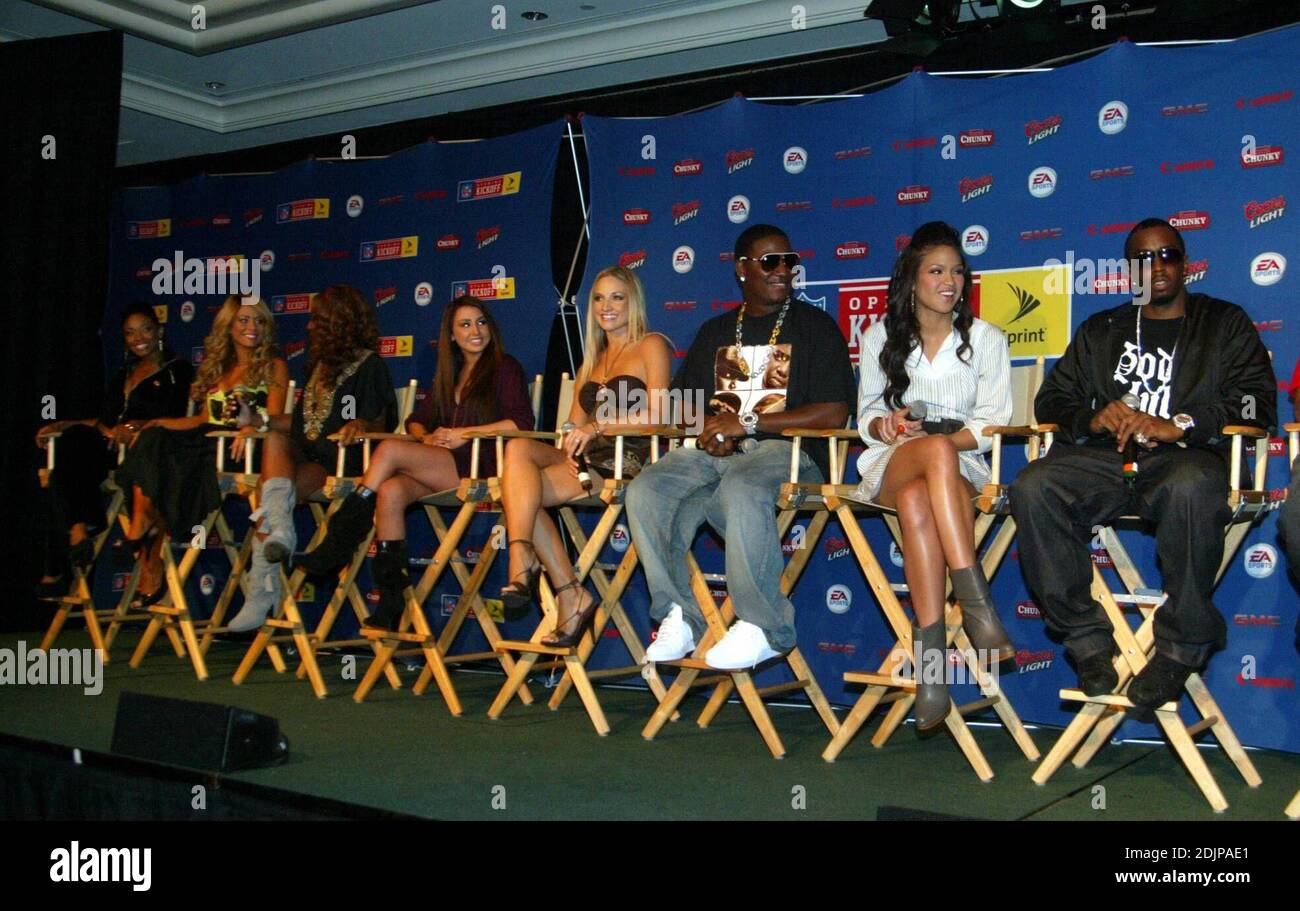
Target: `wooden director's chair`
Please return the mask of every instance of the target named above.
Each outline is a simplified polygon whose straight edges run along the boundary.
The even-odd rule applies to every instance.
[[[883,518],[895,542],[902,548],[902,535],[895,510],[874,503],[854,500],[855,486],[840,484],[825,487],[826,507],[838,517],[853,551],[897,641],[877,670],[845,673],[845,682],[866,684],[866,688],[823,753],[823,759],[833,763],[878,705],[892,703],[870,743],[881,748],[906,718],[915,701],[915,681],[899,671],[913,654],[912,624],[896,596],[909,590],[906,584],[891,584],[860,528],[859,516]],[[991,481],[972,503],[977,512],[974,529],[975,549],[987,578],[993,580],[1017,531],[1001,479],[1003,441],[1007,437],[1028,437],[1031,460],[1037,457],[1037,438],[1032,434],[1033,401],[1043,377],[1043,357],[1032,364],[1012,369],[1012,425],[987,427],[983,433],[993,439]],[[946,641],[949,648],[955,645],[969,679],[978,685],[983,698],[961,706],[954,703],[944,723],[980,780],[989,781],[994,774],[963,716],[991,707],[1026,758],[1033,762],[1040,757],[1037,748],[996,678],[979,660],[965,632],[959,604],[949,603],[945,609]],[[982,555],[978,551],[1000,517],[1001,525]],[[857,430],[837,432],[859,441]]]
[[[493,480],[479,477],[482,438],[471,439],[471,472],[457,487],[434,493],[419,500],[439,544],[417,583],[406,590],[406,610],[397,632],[362,627],[362,635],[376,643],[376,655],[352,697],[358,702],[363,701],[394,657],[422,653],[426,663],[412,693],[422,695],[435,678],[444,694],[452,694],[446,705],[453,715],[461,715],[461,707],[447,673],[447,666],[495,659],[508,676],[516,664],[511,653],[495,651],[503,636],[479,592],[497,556],[496,546],[484,546],[472,573],[459,549],[473,517],[481,511],[499,511],[499,499],[489,487]],[[449,565],[462,591],[440,636],[432,632],[422,607]],[[450,654],[466,619],[472,615],[477,620],[491,651]],[[529,389],[535,425],[539,418],[543,378],[538,374]],[[504,439],[495,439],[497,466],[503,465]],[[518,696],[526,704],[532,704],[532,696],[526,685],[521,685]],[[449,527],[442,515],[443,508],[457,511]],[[406,434],[393,434],[396,439],[410,439]]]
[[[622,426],[606,428],[605,436],[614,440],[615,456],[614,477],[605,479],[601,488],[558,507],[563,527],[572,538],[579,555],[574,564],[576,579],[583,585],[589,576],[594,582],[600,601],[591,627],[575,648],[559,648],[542,645],[539,640],[555,628],[557,613],[556,599],[547,578],[542,574],[539,597],[544,616],[528,641],[501,640],[496,643],[497,652],[520,654],[488,711],[489,718],[497,720],[517,694],[526,702],[522,690],[530,671],[563,668],[564,674],[547,704],[552,711],[557,710],[571,688],[576,689],[598,735],[605,736],[610,728],[591,681],[597,679],[638,674],[644,677],[656,699],[663,699],[665,689],[655,670],[643,667],[644,648],[620,601],[638,562],[635,545],[630,542],[612,577],[597,560],[623,511],[625,491],[630,481],[623,477],[623,449],[626,438],[651,438],[651,460],[657,462],[661,441],[681,436],[675,428]],[[633,664],[588,672],[585,666],[609,622],[613,622]],[[560,447],[565,433],[560,429],[550,432],[507,432],[491,435],[500,440],[516,438],[547,440]],[[570,410],[575,383],[566,373],[562,379],[556,422],[563,421]],[[577,509],[599,509],[601,518],[588,536],[577,517]],[[500,502],[500,477],[489,482],[493,500]],[[543,655],[550,659],[538,664]]]
[[[339,581],[314,630],[309,631],[296,601],[306,578],[306,571],[298,567],[288,576],[281,567],[281,602],[257,633],[232,678],[235,686],[243,683],[263,653],[267,654],[278,674],[288,669],[278,643],[293,642],[299,662],[295,675],[297,679],[306,678],[319,699],[329,694],[316,655],[321,649],[366,646],[376,649],[376,644],[368,638],[330,640],[329,636],[345,602],[350,603],[359,624],[369,616],[369,609],[355,582],[374,536],[373,525],[363,542],[338,575]],[[324,487],[306,500],[317,527],[304,551],[310,549],[326,536],[329,521],[347,496],[360,482],[361,478],[345,476],[346,450],[339,446],[335,475],[326,478]],[[413,380],[396,391],[399,412],[398,426],[402,426],[413,410],[417,383]],[[369,466],[372,444],[394,434],[366,433],[357,435],[354,442],[363,446],[363,472]],[[386,667],[384,675],[394,690],[402,686],[395,669]],[[337,442],[339,437],[335,434],[327,438]]]
[[[1300,422],[1284,424],[1284,430],[1288,433],[1289,448],[1289,463],[1294,465],[1296,458],[1300,456]],[[1286,815],[1292,819],[1300,819],[1300,790],[1285,809]]]
[[[1033,774],[1034,783],[1044,785],[1072,753],[1075,768],[1083,768],[1124,720],[1127,712],[1135,706],[1121,693],[1131,679],[1144,668],[1154,652],[1154,617],[1168,595],[1147,586],[1112,527],[1105,527],[1100,534],[1126,592],[1113,592],[1093,563],[1092,597],[1101,605],[1113,627],[1113,636],[1120,653],[1114,662],[1120,681],[1115,694],[1090,697],[1077,689],[1061,689],[1061,700],[1083,703],[1079,711]],[[1258,787],[1262,780],[1199,673],[1191,673],[1184,687],[1202,719],[1188,726],[1180,717],[1176,700],[1154,711],[1157,722],[1216,814],[1229,806],[1192,738],[1209,729],[1249,786]],[[1229,504],[1233,512],[1225,531],[1224,554],[1215,579],[1218,584],[1247,534],[1270,508],[1265,483],[1268,453],[1268,433],[1248,426],[1227,426],[1222,433],[1232,438]],[[1248,437],[1256,441],[1252,489],[1242,490],[1240,484],[1244,439]],[[1048,424],[1036,428],[1044,435],[1046,452],[1058,427]],[[1135,608],[1142,620],[1135,631],[1122,611]]]
[[[754,669],[726,671],[709,668],[703,657],[724,636],[735,617],[735,607],[729,594],[719,606],[710,592],[708,582],[693,554],[687,554],[692,590],[708,626],[691,657],[661,664],[678,667],[679,672],[641,734],[647,740],[655,738],[693,687],[715,687],[696,723],[706,729],[734,691],[738,694],[773,757],[782,759],[786,750],[763,701],[765,697],[802,691],[833,736],[841,726],[805,659],[797,647],[766,665],[787,664],[794,680],[761,688],[754,685]],[[791,429],[782,433],[793,441],[789,480],[783,484],[776,502],[778,540],[784,541],[798,515],[811,513],[802,548],[796,549],[780,577],[780,593],[789,596],[812,554],[829,517],[823,501],[823,485],[799,482],[799,463],[802,440],[810,437],[829,438],[829,469],[833,483],[842,479],[846,444],[836,436],[841,431]]]
[[[177,656],[189,658],[199,681],[208,679],[206,657],[214,635],[228,631],[222,625],[236,589],[248,590],[244,572],[250,559],[253,530],[251,526],[240,546],[224,515],[224,506],[229,499],[247,500],[252,508],[256,508],[257,487],[261,475],[254,470],[257,445],[264,441],[266,433],[256,433],[248,437],[243,456],[242,472],[227,466],[226,451],[228,442],[239,435],[237,431],[215,430],[206,435],[218,441],[215,451],[215,466],[221,498],[219,505],[203,521],[200,532],[190,531],[192,536],[178,565],[172,548],[178,536],[170,533],[165,538],[161,550],[168,593],[158,604],[150,606],[143,615],[149,621],[130,660],[129,667],[138,668],[151,648],[159,632],[165,632],[174,644],[184,642]],[[208,537],[215,532],[232,568],[211,615],[206,620],[195,620],[190,611],[184,587],[207,543]],[[291,379],[286,390],[286,407],[291,410],[296,386]],[[200,629],[204,632],[201,641],[196,637]]]

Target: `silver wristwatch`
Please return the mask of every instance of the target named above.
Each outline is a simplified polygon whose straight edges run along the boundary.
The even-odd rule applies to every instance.
[[[744,429],[747,436],[752,436],[757,432],[758,416],[754,411],[747,411],[739,414],[738,417],[739,422]]]
[[[1185,413],[1177,413],[1172,418],[1172,423],[1185,434],[1195,427],[1195,421],[1191,416]]]

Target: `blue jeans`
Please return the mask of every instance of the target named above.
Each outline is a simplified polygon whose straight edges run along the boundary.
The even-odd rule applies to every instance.
[[[708,626],[692,591],[686,558],[698,529],[705,520],[725,539],[727,586],[738,617],[762,628],[772,648],[784,651],[796,646],[793,605],[779,590],[784,561],[777,531],[775,506],[782,484],[789,480],[791,444],[783,440],[743,441],[746,451],[716,458],[701,450],[676,449],[643,470],[627,489],[626,500],[628,525],[649,585],[652,618],[660,622],[677,603],[699,642]],[[821,474],[805,451],[800,453],[799,482],[821,483]]]

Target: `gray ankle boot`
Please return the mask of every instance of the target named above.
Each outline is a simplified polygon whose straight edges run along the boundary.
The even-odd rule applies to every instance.
[[[293,481],[288,478],[270,478],[263,483],[261,513],[265,518],[264,530],[268,534],[265,543],[265,558],[272,563],[284,562],[293,556],[297,542],[296,530],[293,519],[293,511],[296,504],[296,493]]]
[[[975,648],[991,655],[993,664],[1008,659],[1015,655],[1015,648],[998,616],[982,566],[978,562],[970,567],[949,572],[954,596],[961,606],[963,617],[963,627]]]
[[[249,571],[249,594],[237,615],[228,622],[228,629],[233,632],[248,632],[260,628],[280,600],[282,588],[280,578],[279,565],[267,561],[265,553],[265,542],[251,531],[254,535],[251,565]]]
[[[914,717],[919,730],[926,730],[943,722],[952,706],[947,683],[946,623],[941,619],[923,628],[913,626],[913,659],[916,687],[916,699],[914,707]]]

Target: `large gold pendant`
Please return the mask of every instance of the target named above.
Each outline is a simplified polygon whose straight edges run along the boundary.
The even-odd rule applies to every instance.
[[[739,370],[747,379],[752,376],[749,363],[747,361],[740,352],[741,350],[739,346],[737,346],[737,365]]]
[[[315,441],[319,439],[320,435],[320,431],[314,429],[306,432],[306,438],[311,441]]]

